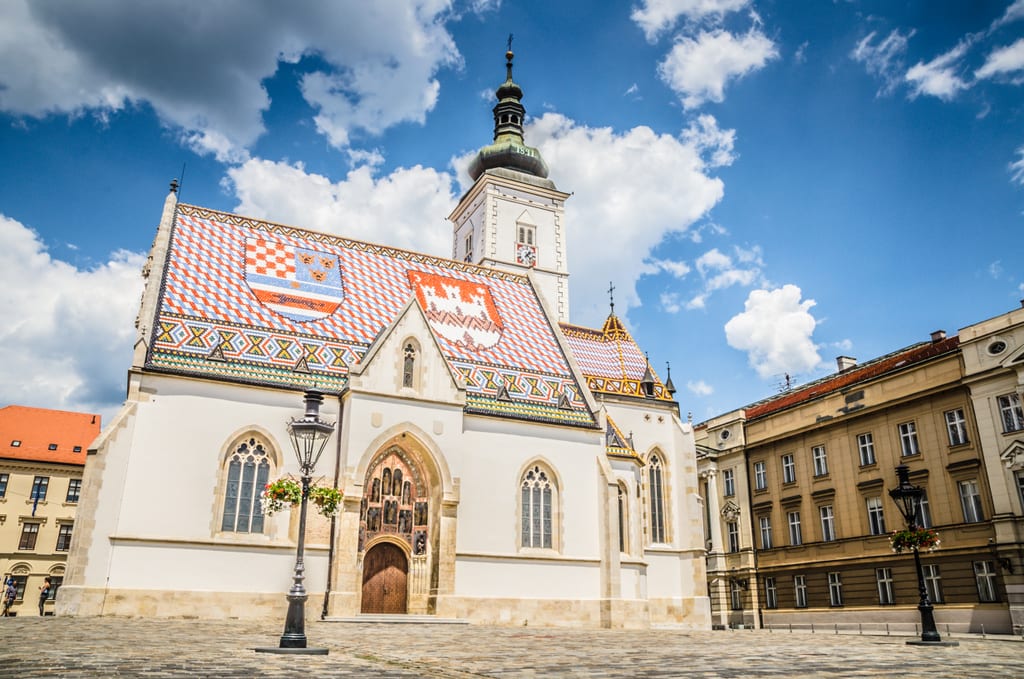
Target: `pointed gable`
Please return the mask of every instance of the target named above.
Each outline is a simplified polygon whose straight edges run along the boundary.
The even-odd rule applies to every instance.
[[[349,370],[360,362],[372,343],[394,320],[411,297],[415,297],[447,362],[466,383],[467,411],[593,427],[596,422],[528,277],[469,264],[178,204],[153,340],[147,361],[148,369],[248,383],[341,391],[346,386]],[[497,399],[501,386],[508,391],[509,401]],[[558,407],[563,394],[571,407]]]

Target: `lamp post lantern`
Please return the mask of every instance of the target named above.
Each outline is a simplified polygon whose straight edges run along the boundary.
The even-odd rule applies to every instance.
[[[257,652],[313,654],[328,654],[327,648],[307,648],[307,639],[305,633],[305,604],[308,596],[304,586],[304,549],[308,499],[313,471],[336,425],[321,419],[319,412],[323,399],[323,393],[314,388],[305,392],[305,415],[301,418],[292,418],[287,427],[300,469],[301,489],[300,517],[297,542],[297,553],[292,586],[286,596],[289,602],[284,631],[278,648],[257,648]]]
[[[924,493],[923,489],[910,483],[909,476],[909,466],[899,464],[896,468],[898,487],[889,491],[890,495],[911,531],[920,529],[921,500]],[[932,603],[929,598],[924,578],[918,545],[914,544],[912,548],[913,552],[920,596],[918,607],[921,620],[921,641],[907,642],[909,644],[922,644],[956,646],[958,642],[942,641],[935,624]]]

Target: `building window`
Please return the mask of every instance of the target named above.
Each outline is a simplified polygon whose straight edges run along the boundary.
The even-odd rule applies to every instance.
[[[662,464],[659,455],[653,455],[648,465],[649,469],[649,485],[651,528],[651,542],[656,543],[666,543],[665,514]]]
[[[884,513],[881,497],[873,497],[866,500],[867,511],[868,515],[869,531],[871,535],[881,535],[886,532],[885,528]]]
[[[627,542],[626,537],[628,524],[626,519],[627,503],[627,498],[626,489],[621,485],[617,485],[618,528],[619,544],[621,554],[627,552]]]
[[[876,581],[879,598],[880,605],[890,605],[894,603],[893,581],[891,568],[876,568]]]
[[[830,605],[834,607],[843,606],[842,583],[841,574],[837,572],[829,572],[828,576]]]
[[[1022,409],[1019,396],[1015,393],[997,397],[998,406],[1000,410],[1004,433],[1024,429],[1024,412]]]
[[[731,521],[727,523],[727,528],[728,546],[730,552],[736,552],[740,551],[740,543],[738,522]]]
[[[802,535],[800,517],[799,511],[791,511],[787,513],[789,529],[790,545],[794,546],[798,546],[802,544]]]
[[[46,499],[49,481],[49,477],[43,476],[35,476],[30,496],[30,500],[35,500],[42,501]]]
[[[72,536],[73,524],[64,523],[59,526],[59,530],[55,549],[58,551],[68,551],[70,547],[71,537]]]
[[[731,468],[723,471],[724,496],[730,497],[735,495],[735,483],[734,472]]]
[[[872,465],[876,463],[875,453],[873,441],[873,436],[870,432],[857,435],[857,441],[860,458],[860,466]]]
[[[760,536],[762,547],[762,549],[772,549],[772,540],[771,523],[769,515],[759,517]]]
[[[403,369],[402,386],[410,388],[414,386],[415,379],[415,363],[416,351],[412,344],[410,343],[405,346],[403,361]]]
[[[806,608],[808,604],[807,599],[807,593],[806,580],[804,575],[794,575],[795,605],[798,608]]]
[[[1024,472],[1020,471],[1015,472],[1015,477],[1017,485],[1019,497],[1023,508],[1024,506]],[[0,496],[2,496],[1,492]]]
[[[23,524],[18,550],[34,550],[36,545],[40,524],[27,522]]]
[[[836,539],[833,508],[831,505],[826,505],[819,508],[822,532],[822,540],[826,542],[830,542]]]
[[[473,234],[471,233],[466,236],[464,243],[464,257],[465,261],[472,261],[473,255]]]
[[[12,446],[10,447],[20,447],[22,442],[20,441],[22,440],[12,440],[10,445]]]
[[[943,603],[943,598],[940,571],[939,566],[934,564],[922,565],[926,589],[930,600],[934,603]]]
[[[795,470],[795,462],[793,454],[786,454],[781,457],[782,462],[783,482],[784,484],[793,483],[796,481]]]
[[[535,241],[535,227],[520,224],[518,227],[518,238],[517,243],[529,245],[534,245]]]
[[[56,597],[58,589],[62,586],[64,577],[62,576],[49,576],[51,583],[47,601],[54,601]]]
[[[824,446],[814,446],[812,449],[812,453],[814,472],[814,476],[818,477],[828,475],[828,470],[826,450]]]
[[[973,563],[979,599],[980,602],[997,602],[996,585],[996,576],[993,561],[979,561]]]
[[[959,493],[964,519],[966,523],[979,522],[983,520],[982,504],[977,480],[970,480],[958,482]]]
[[[79,500],[82,483],[82,479],[70,479],[66,500],[67,503],[77,503]]]
[[[763,461],[759,461],[754,463],[755,490],[763,490],[767,489],[767,480],[766,463]]]
[[[743,610],[742,593],[742,586],[738,581],[732,580],[730,590],[731,606],[732,610],[736,611]]]
[[[522,516],[521,545],[525,548],[553,548],[553,509],[555,486],[548,473],[539,466],[532,466],[523,476],[521,487]]]
[[[765,608],[774,609],[778,607],[778,602],[776,581],[774,577],[767,577],[764,579],[765,599]]]
[[[48,446],[48,450],[51,451],[56,451],[58,448],[58,444],[54,443],[50,443]]]
[[[919,449],[915,422],[907,422],[898,425],[898,429],[901,447],[901,456],[905,457],[919,454]]]
[[[270,460],[263,444],[254,438],[250,438],[239,445],[227,460],[227,481],[221,530],[242,533],[262,533],[264,526],[264,516],[260,500],[260,494],[267,483],[270,475]]]
[[[930,505],[928,501],[927,492],[923,490],[918,507],[918,522],[921,528],[932,528],[932,519],[930,513]]]
[[[962,445],[967,443],[967,434],[965,417],[963,409],[955,409],[944,413],[947,428],[947,432],[950,446],[955,446]]]
[[[0,476],[0,497],[5,497],[9,480],[9,474],[3,472]]]
[[[74,453],[78,453],[82,452],[82,446],[75,446],[73,447],[73,451]]]

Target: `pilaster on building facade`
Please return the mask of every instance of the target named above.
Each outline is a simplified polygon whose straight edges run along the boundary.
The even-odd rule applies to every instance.
[[[953,338],[938,330],[928,340],[861,364],[848,357],[839,357],[836,373],[695,426],[706,525],[708,577],[713,623],[717,626],[916,624],[919,591],[912,554],[892,552],[889,536],[906,525],[888,491],[896,486],[895,466],[908,465],[911,482],[925,489],[920,522],[939,533],[941,548],[921,554],[926,588],[935,606],[935,618],[943,631],[1010,632],[1021,628],[1024,581],[1021,546],[1024,509],[1024,420],[1020,408],[1024,386],[1024,309],[970,326]]]

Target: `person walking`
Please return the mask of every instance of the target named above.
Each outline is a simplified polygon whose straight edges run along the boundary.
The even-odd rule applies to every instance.
[[[51,587],[51,578],[45,577],[43,586],[40,588],[39,603],[39,612],[40,616],[44,616],[44,605],[50,595]]]
[[[11,617],[10,610],[16,598],[17,594],[16,586],[12,578],[9,577],[5,584],[3,594],[3,617]]]

